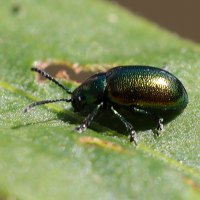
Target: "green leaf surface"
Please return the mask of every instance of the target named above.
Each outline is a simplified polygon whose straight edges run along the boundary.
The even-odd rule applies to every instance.
[[[200,102],[200,45],[184,40],[126,11],[116,5],[101,1],[83,0],[65,1],[29,0],[7,1],[3,0],[0,4],[0,68],[1,75],[0,93],[0,199],[159,199],[200,199],[200,193],[200,130]],[[49,59],[61,60],[73,63],[79,63],[84,66],[109,65],[130,65],[134,64],[156,66],[161,68],[163,63],[167,62],[167,69],[181,80],[188,93],[189,103],[187,107],[181,114],[164,124],[165,129],[159,138],[154,137],[155,126],[153,120],[139,116],[126,116],[136,129],[139,144],[137,148],[128,142],[127,133],[120,121],[108,113],[95,118],[86,132],[79,134],[72,131],[85,118],[81,115],[74,114],[70,104],[60,103],[37,107],[24,114],[23,109],[33,102],[42,99],[68,98],[69,96],[52,82],[38,83],[30,69],[34,61],[39,60],[45,61]],[[62,83],[72,90],[77,86],[73,83],[61,80]],[[149,125],[145,126],[146,121],[153,121]],[[113,120],[110,124],[105,122]]]

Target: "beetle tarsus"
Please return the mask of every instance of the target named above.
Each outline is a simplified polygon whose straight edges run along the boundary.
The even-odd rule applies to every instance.
[[[163,70],[167,71],[167,62],[165,62],[164,64],[163,62],[162,69]]]
[[[163,124],[160,122],[163,122],[163,118],[158,118],[157,129],[157,134],[156,134],[158,138],[160,136],[160,132],[163,130]]]
[[[135,136],[136,135],[135,131],[131,130],[130,133],[130,143],[133,142],[134,142],[137,147],[137,142]]]
[[[81,133],[86,130],[87,126],[86,124],[81,124],[81,125],[75,128],[74,131],[79,132],[77,133]]]

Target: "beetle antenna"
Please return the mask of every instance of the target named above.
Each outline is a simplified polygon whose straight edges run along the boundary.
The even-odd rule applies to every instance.
[[[58,102],[59,101],[63,101],[70,102],[73,100],[71,99],[56,99],[54,100],[46,100],[35,102],[29,105],[29,106],[25,108],[24,113],[31,109],[32,108],[39,105],[50,103]]]
[[[30,69],[33,71],[35,71],[42,75],[46,78],[52,81],[57,85],[65,90],[67,90],[65,91],[69,94],[72,94],[71,90],[70,90],[56,80],[47,73],[37,68],[33,67]]]

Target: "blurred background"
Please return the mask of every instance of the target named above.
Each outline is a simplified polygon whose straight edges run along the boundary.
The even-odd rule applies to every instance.
[[[118,0],[112,1],[114,0],[108,0],[123,6],[127,9],[133,12],[138,15],[139,15],[172,32],[177,33],[181,37],[200,43],[200,16],[200,1],[194,0],[183,0],[179,1],[175,0],[169,0],[165,1],[159,0]]]

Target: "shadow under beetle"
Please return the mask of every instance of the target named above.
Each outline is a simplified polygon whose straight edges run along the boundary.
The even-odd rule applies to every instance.
[[[182,83],[173,75],[163,69],[147,66],[120,66],[109,69],[107,72],[102,72],[91,76],[72,92],[45,72],[36,68],[31,68],[32,71],[36,71],[62,88],[69,94],[71,94],[71,99],[60,99],[39,101],[31,104],[23,111],[26,112],[33,107],[38,105],[62,101],[71,102],[74,112],[77,112],[84,109],[86,105],[94,104],[96,107],[85,119],[81,125],[74,130],[80,132],[84,129],[86,129],[90,122],[97,113],[100,108],[109,108],[113,113],[119,117],[126,127],[130,134],[130,142],[134,142],[136,146],[137,144],[135,136],[136,134],[131,124],[125,120],[123,116],[118,113],[117,108],[122,108],[130,111],[133,113],[140,113],[153,117],[157,122],[157,136],[159,136],[160,131],[163,129],[162,118],[156,115],[156,111],[161,111],[180,110],[186,107],[188,103],[188,95]]]

